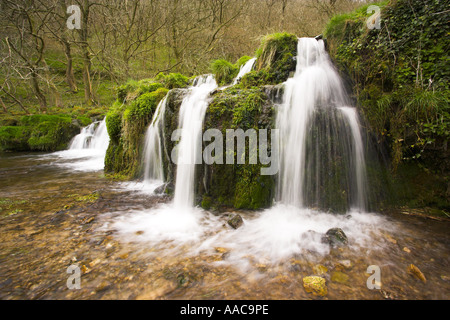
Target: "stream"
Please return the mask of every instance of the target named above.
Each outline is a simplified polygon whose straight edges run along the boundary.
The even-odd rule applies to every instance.
[[[308,209],[301,210],[280,205],[268,210],[256,212],[245,211],[224,213],[208,212],[194,207],[189,214],[171,204],[172,198],[140,191],[138,184],[111,181],[92,163],[96,161],[83,155],[65,152],[49,154],[0,153],[0,299],[244,299],[302,300],[307,299],[450,299],[449,248],[449,221],[437,221],[399,212],[381,214],[352,212],[343,217]],[[321,234],[333,227],[341,227],[348,236],[349,246],[331,248],[320,241]],[[302,278],[320,273],[326,280],[328,293],[324,298],[305,292]],[[81,289],[69,290],[67,268],[74,265],[81,269]],[[368,289],[368,267],[376,265],[381,269],[381,289]],[[236,230],[227,225],[227,216],[238,212],[244,219],[244,226]],[[410,264],[417,266],[426,278],[426,283],[407,272]]]

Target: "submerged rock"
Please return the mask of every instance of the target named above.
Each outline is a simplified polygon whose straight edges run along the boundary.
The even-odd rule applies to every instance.
[[[342,284],[348,284],[349,277],[345,273],[338,271],[337,271],[333,273],[331,277],[331,281],[334,282]]]
[[[303,285],[306,291],[306,292],[311,293],[316,296],[326,296],[328,292],[327,291],[326,281],[325,278],[320,277],[316,276],[309,276],[303,278]]]
[[[322,275],[328,272],[328,268],[320,264],[313,266],[313,270],[314,274],[318,275]]]
[[[338,228],[332,228],[331,230],[330,228],[322,238],[322,242],[327,243],[331,246],[340,246],[347,245],[348,243],[348,239],[346,235],[342,229]]]
[[[227,222],[232,228],[237,229],[243,225],[243,221],[242,217],[238,214],[234,214]]]
[[[336,263],[335,268],[337,271],[341,271],[351,269],[353,267],[353,263],[349,260],[341,260]]]

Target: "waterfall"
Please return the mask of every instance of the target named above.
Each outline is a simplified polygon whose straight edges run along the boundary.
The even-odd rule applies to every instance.
[[[298,44],[297,68],[294,76],[285,83],[284,99],[277,116],[277,126],[280,130],[280,173],[278,181],[277,200],[284,204],[302,207],[336,208],[341,211],[352,209],[365,210],[365,163],[362,136],[360,131],[356,109],[352,107],[341,80],[325,50],[324,41],[310,38],[300,38]]]
[[[152,184],[155,182],[161,184],[165,180],[163,167],[162,148],[164,117],[167,100],[167,95],[158,105],[150,125],[147,130],[145,137],[144,154],[144,162],[145,166],[144,170],[144,184]]]
[[[240,70],[237,76],[234,80],[232,85],[236,85],[241,79],[244,75],[252,71],[252,69],[257,59],[255,58],[253,58],[249,60],[242,66],[241,66]]]
[[[81,130],[80,134],[74,137],[69,147],[69,150],[90,150],[101,153],[106,153],[109,143],[109,136],[107,132],[106,123],[105,119],[100,122],[95,122]]]
[[[208,98],[210,93],[218,87],[213,75],[207,75],[198,77],[191,88],[189,94],[184,98],[180,107],[178,128],[182,130],[181,138],[177,146],[177,167],[174,203],[175,207],[192,207],[194,203],[194,184],[195,166],[199,159],[196,159],[196,155],[201,154],[201,139],[203,122],[208,104]]]

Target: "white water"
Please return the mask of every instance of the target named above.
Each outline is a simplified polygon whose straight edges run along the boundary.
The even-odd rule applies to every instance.
[[[346,117],[351,129],[353,140],[353,156],[356,173],[356,178],[357,190],[359,190],[353,209],[355,210],[367,208],[367,201],[365,197],[366,193],[366,170],[364,148],[363,142],[360,129],[359,118],[355,108],[347,107],[341,107],[340,110],[344,115]]]
[[[106,122],[104,119],[103,121],[94,123],[82,129],[80,133],[76,136],[75,136],[70,145],[68,150],[59,152],[53,154],[64,160],[72,160],[69,162],[58,162],[57,165],[58,165],[79,171],[99,171],[104,169],[104,161],[107,149],[110,141],[106,126]]]
[[[121,217],[112,225],[126,241],[144,241],[163,249],[158,255],[195,254],[206,252],[214,254],[214,247],[225,247],[231,251],[227,259],[219,263],[230,263],[237,266],[243,271],[257,262],[278,264],[300,254],[307,258],[314,259],[329,253],[329,245],[322,242],[322,235],[331,228],[342,227],[349,240],[349,247],[353,250],[364,248],[372,250],[380,249],[381,243],[374,243],[371,235],[390,228],[385,219],[376,215],[362,212],[366,206],[365,191],[365,169],[363,141],[356,109],[351,107],[339,76],[333,67],[325,50],[323,41],[312,39],[299,39],[297,69],[294,77],[286,82],[284,103],[280,108],[277,119],[277,126],[280,130],[282,145],[280,160],[279,196],[277,204],[270,209],[249,215],[243,215],[244,225],[236,230],[226,226],[226,217],[216,217],[205,211],[193,207],[194,195],[195,155],[199,146],[198,142],[209,93],[217,87],[212,78],[203,78],[193,87],[181,106],[179,127],[185,129],[179,148],[175,198],[173,203],[145,211],[133,212]],[[348,180],[355,184],[356,196],[347,215],[337,215],[306,207],[305,191],[307,178],[308,146],[307,138],[311,134],[312,116],[319,107],[333,115],[340,130],[338,139],[345,145],[350,160],[351,174],[357,178]],[[188,243],[190,250],[182,251],[173,249]]]
[[[165,180],[163,165],[163,144],[164,135],[163,130],[166,106],[167,102],[167,95],[158,105],[151,123],[147,129],[145,137],[143,162],[144,164],[144,179],[143,183],[127,184],[134,189],[139,189],[143,191],[152,193],[155,189],[163,184]]]
[[[351,128],[355,152],[353,164],[356,171],[357,180],[360,184],[356,189],[358,202],[351,204],[365,210],[363,204],[364,190],[363,186],[364,162],[363,144],[359,130],[356,111],[349,107],[350,103],[340,78],[325,50],[324,41],[318,41],[312,38],[300,38],[298,45],[298,52],[296,72],[293,78],[289,79],[286,83],[284,102],[280,107],[277,119],[277,126],[280,130],[280,135],[282,144],[280,149],[280,176],[278,186],[278,199],[281,203],[296,206],[301,208],[306,205],[305,196],[307,183],[319,179],[308,175],[308,158],[311,154],[307,147],[307,140],[310,133],[313,115],[320,107],[326,113],[331,115],[335,113],[336,108],[348,107],[341,109]],[[319,158],[314,161],[319,162],[321,156],[328,156],[319,154]]]
[[[194,86],[190,88],[190,92],[184,99],[180,107],[179,116],[179,128],[182,129],[182,135],[177,147],[178,152],[177,169],[174,201],[174,205],[181,208],[192,207],[194,204],[194,187],[195,165],[200,159],[196,159],[196,155],[201,154],[201,142],[203,122],[208,104],[209,94],[217,88],[217,83],[212,75],[198,77],[194,82]]]
[[[241,67],[239,72],[237,76],[234,80],[232,84],[232,85],[236,85],[242,78],[243,76],[252,71],[254,65],[257,59],[258,58],[253,58],[248,61],[242,66]]]

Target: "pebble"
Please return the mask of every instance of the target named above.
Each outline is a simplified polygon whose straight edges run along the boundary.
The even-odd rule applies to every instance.
[[[316,296],[326,296],[328,293],[325,278],[320,277],[316,276],[309,276],[303,278],[303,285],[306,291],[307,292],[312,294]]]
[[[427,282],[426,278],[422,272],[421,272],[419,268],[412,264],[410,264],[407,269],[408,273],[412,275],[418,279],[424,282],[425,283]]]

